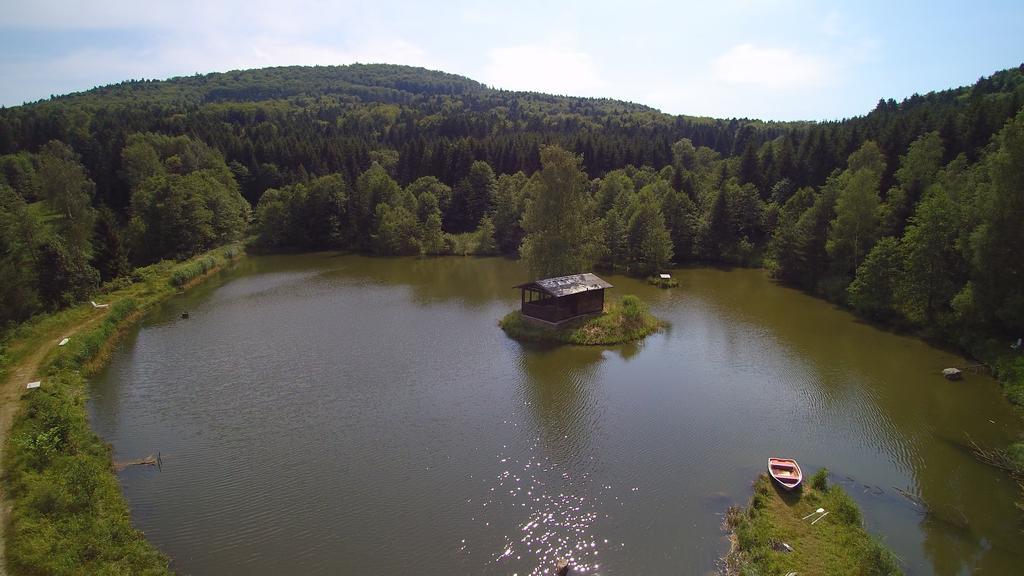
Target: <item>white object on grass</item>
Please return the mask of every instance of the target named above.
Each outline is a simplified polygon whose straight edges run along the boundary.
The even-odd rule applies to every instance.
[[[827,515],[830,512],[825,512],[825,513],[818,517],[818,518],[811,522],[811,525],[815,524],[817,522]]]
[[[59,342],[58,346],[62,346],[66,345],[69,341],[70,339],[66,337]]]
[[[105,308],[109,307],[109,304],[99,304],[94,301],[91,301],[92,306],[95,308]]]
[[[32,382],[29,382],[26,387],[28,389],[32,389],[39,388],[41,384],[41,381],[36,381]]]
[[[659,276],[662,279],[671,279],[671,275],[666,273],[659,274]]]
[[[824,508],[818,508],[818,509],[811,513],[801,518],[801,520],[805,520],[810,517],[816,514],[820,514],[826,511],[825,510]]]

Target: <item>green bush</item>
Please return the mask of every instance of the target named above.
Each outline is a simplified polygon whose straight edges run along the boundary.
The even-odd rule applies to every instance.
[[[860,568],[860,575],[865,576],[889,576],[901,573],[898,561],[894,553],[873,539],[872,539],[864,555]]]
[[[846,492],[837,487],[833,487],[829,492],[835,499],[834,508],[834,512],[838,518],[846,524],[855,525],[860,525],[862,520],[860,510]]]
[[[815,489],[823,492],[827,490],[828,486],[828,472],[827,468],[821,468],[812,476],[811,483],[812,487]]]

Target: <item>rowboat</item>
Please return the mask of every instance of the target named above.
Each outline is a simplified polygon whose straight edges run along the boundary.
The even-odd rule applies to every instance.
[[[802,480],[802,472],[799,465],[795,460],[779,458],[768,458],[768,471],[772,478],[782,486],[785,490],[792,490],[798,487]]]

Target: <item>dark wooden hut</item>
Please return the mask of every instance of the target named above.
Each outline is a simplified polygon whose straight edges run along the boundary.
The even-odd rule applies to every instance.
[[[591,273],[585,273],[539,280],[522,284],[516,287],[521,290],[521,313],[525,317],[556,324],[582,316],[603,312],[605,289],[612,288],[611,284]]]

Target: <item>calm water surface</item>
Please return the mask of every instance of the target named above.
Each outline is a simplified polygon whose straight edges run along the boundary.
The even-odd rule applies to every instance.
[[[502,259],[379,259],[324,254],[249,258],[219,279],[163,305],[126,340],[91,389],[90,414],[94,427],[122,460],[162,452],[163,470],[131,468],[120,476],[135,522],[184,574],[541,574],[557,556],[570,556],[589,574],[701,574],[711,572],[727,545],[720,530],[725,507],[748,500],[751,482],[770,454],[796,457],[807,474],[826,466],[863,508],[867,526],[898,553],[908,574],[1019,573],[1024,547],[1014,485],[999,473],[975,462],[964,448],[967,439],[1003,446],[1023,431],[992,379],[973,375],[956,384],[941,379],[939,370],[965,361],[917,341],[879,331],[820,301],[772,284],[759,270],[677,270],[680,287],[664,291],[618,276],[611,296],[639,293],[672,328],[637,345],[611,349],[526,347],[506,337],[495,322],[519,301],[513,286],[529,278],[520,264]]]

